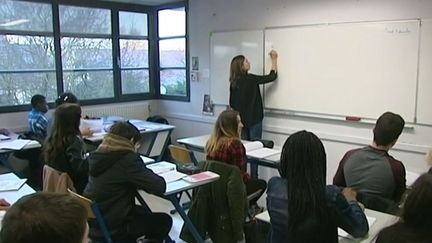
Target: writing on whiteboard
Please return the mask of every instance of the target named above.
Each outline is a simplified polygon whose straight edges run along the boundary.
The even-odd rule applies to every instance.
[[[394,28],[386,27],[385,30],[387,33],[394,34],[404,34],[412,32],[406,27],[407,28]]]

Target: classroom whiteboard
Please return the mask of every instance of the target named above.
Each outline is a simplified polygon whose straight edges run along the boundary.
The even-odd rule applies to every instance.
[[[432,125],[432,64],[432,19],[427,20],[422,20],[421,31],[420,53],[419,70],[418,98],[417,109],[417,123],[423,124],[427,124]]]
[[[265,107],[270,109],[287,110],[343,116],[358,116],[364,118],[375,119],[385,111],[391,111],[402,115],[407,122],[413,122],[415,113],[419,32],[419,20],[411,21],[371,22],[300,26],[269,29],[265,29],[265,50],[276,49],[279,53],[279,75],[277,81],[265,86]],[[270,66],[270,59],[265,59],[267,70]]]
[[[232,58],[238,55],[243,55],[250,61],[251,65],[250,73],[259,74],[263,74],[263,61],[264,35],[262,30],[253,30],[249,31],[217,32],[211,34],[210,43],[211,48],[210,59],[210,92],[211,98],[214,104],[225,105],[229,105],[229,77],[230,65]]]

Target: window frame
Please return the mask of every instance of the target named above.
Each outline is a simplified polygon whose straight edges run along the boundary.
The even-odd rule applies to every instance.
[[[21,30],[12,30],[8,29],[4,30],[0,29],[0,35],[7,35],[28,36],[37,36],[50,37],[54,39],[54,50],[56,43],[55,35],[55,31],[53,27],[52,32],[48,31],[43,31]],[[54,57],[55,61],[54,66],[54,70],[48,69],[33,69],[11,70],[0,70],[0,74],[12,74],[35,73],[54,73],[56,77],[56,84],[57,82],[57,62],[56,58],[57,54],[55,53]],[[23,105],[16,105],[0,106],[0,113],[14,112],[25,111],[29,111],[31,108],[31,104],[25,104]],[[48,4],[44,1],[38,2],[42,4]],[[53,12],[51,7],[51,14],[54,16]],[[53,24],[55,21],[53,18]],[[30,2],[34,3],[32,1],[27,1]],[[58,93],[58,87],[57,90]]]
[[[61,52],[61,37],[80,37],[79,33],[72,34],[68,33],[62,34],[60,31],[60,26],[59,9],[60,5],[106,9],[110,10],[111,16],[111,32],[109,38],[107,34],[82,34],[81,37],[102,37],[111,39],[112,45],[113,79],[114,97],[108,98],[81,100],[81,105],[88,105],[105,104],[156,99],[183,101],[190,102],[190,79],[189,60],[188,5],[187,1],[157,6],[151,6],[128,3],[129,4],[103,1],[98,2],[83,0],[25,0],[22,2],[27,2],[45,4],[51,4],[52,23],[53,27],[52,32],[38,31],[8,30],[0,30],[0,35],[45,36],[54,37],[55,63],[54,70],[0,70],[5,72],[12,73],[53,72],[55,73],[58,95],[64,92],[63,79],[63,68]],[[178,36],[185,39],[185,50],[186,66],[178,69],[185,70],[186,74],[186,96],[160,95],[160,77],[159,72],[161,69],[159,65],[159,39],[166,39],[175,38],[177,37],[158,38],[158,11],[160,10],[184,7],[186,16],[185,25],[185,36]],[[149,93],[122,94],[121,85],[121,71],[131,69],[129,68],[120,68],[120,39],[134,39],[133,36],[124,35],[120,35],[119,26],[119,11],[141,13],[147,14],[147,27],[148,55]],[[0,113],[28,111],[32,108],[30,104],[23,105],[0,106]],[[54,108],[54,103],[49,103],[50,108]],[[143,40],[142,35],[138,39]],[[167,68],[170,69],[177,69],[177,68]]]
[[[146,38],[141,37],[143,36],[123,35],[120,34],[120,29],[118,29],[118,41],[116,41],[118,54],[117,57],[117,64],[119,71],[119,90],[120,96],[125,98],[125,99],[129,98],[133,100],[138,99],[145,94],[151,94],[151,97],[147,99],[154,98],[154,83],[152,80],[152,74],[151,70],[153,66],[152,63],[150,32],[151,27],[150,23],[150,13],[145,13],[147,16],[147,34]],[[131,67],[125,68],[121,68],[121,59],[120,40],[146,40],[148,44],[148,58],[147,56],[148,64],[148,68],[129,68]],[[123,94],[122,86],[122,82],[121,71],[124,70],[148,70],[149,78],[149,93],[137,93]],[[117,19],[118,23],[117,27],[120,28],[120,22],[119,12],[141,13],[141,14],[145,12],[128,11],[119,10],[115,13],[117,13]]]
[[[155,20],[154,31],[154,35],[156,39],[152,42],[156,45],[155,49],[157,53],[156,65],[156,69],[155,76],[156,74],[155,90],[155,94],[158,99],[165,100],[172,100],[179,101],[190,102],[190,67],[189,40],[189,30],[188,26],[189,18],[189,13],[188,2],[180,2],[158,6],[155,9],[155,15],[154,22]],[[158,32],[159,28],[158,15],[159,10],[166,10],[178,8],[182,8],[183,6],[185,9],[185,35],[165,37],[159,37]],[[159,46],[159,41],[164,40],[177,39],[184,38],[185,40],[185,55],[186,63],[185,67],[160,67]],[[160,76],[160,70],[185,70],[186,76],[186,96],[166,95],[160,93],[160,87],[161,83]]]

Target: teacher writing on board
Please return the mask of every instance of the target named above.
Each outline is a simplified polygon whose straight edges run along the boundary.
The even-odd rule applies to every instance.
[[[263,105],[259,85],[274,81],[277,77],[277,61],[278,55],[276,51],[273,50],[269,53],[272,65],[270,73],[267,75],[259,75],[249,74],[250,66],[249,60],[242,55],[235,56],[231,61],[230,70],[230,75],[229,79],[230,83],[230,94],[229,103],[231,108],[239,112],[241,119],[244,126],[242,130],[241,137],[242,139],[252,141],[261,139],[262,135]]]

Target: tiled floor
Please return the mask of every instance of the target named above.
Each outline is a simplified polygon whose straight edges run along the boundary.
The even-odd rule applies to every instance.
[[[172,214],[170,214],[170,211],[175,208],[174,207],[170,201],[154,196],[149,194],[145,194],[144,197],[145,200],[153,212],[164,212],[168,214],[172,217],[173,221],[173,226],[170,232],[170,237],[177,243],[183,243],[185,242],[178,238],[183,224],[183,220],[182,219],[178,213]]]
[[[178,213],[172,214],[170,214],[170,211],[175,208],[174,207],[170,201],[148,194],[143,194],[144,198],[146,202],[149,206],[153,212],[164,212],[168,214],[172,217],[173,221],[173,225],[170,234],[171,239],[172,239],[177,243],[186,243],[186,242],[180,239],[179,236],[181,229],[183,225],[183,221],[179,214]],[[264,203],[265,197],[266,199],[266,194],[264,194],[258,202],[259,205],[265,205]],[[184,196],[181,198],[184,199],[188,197]],[[207,240],[206,242],[211,242],[211,240]]]

